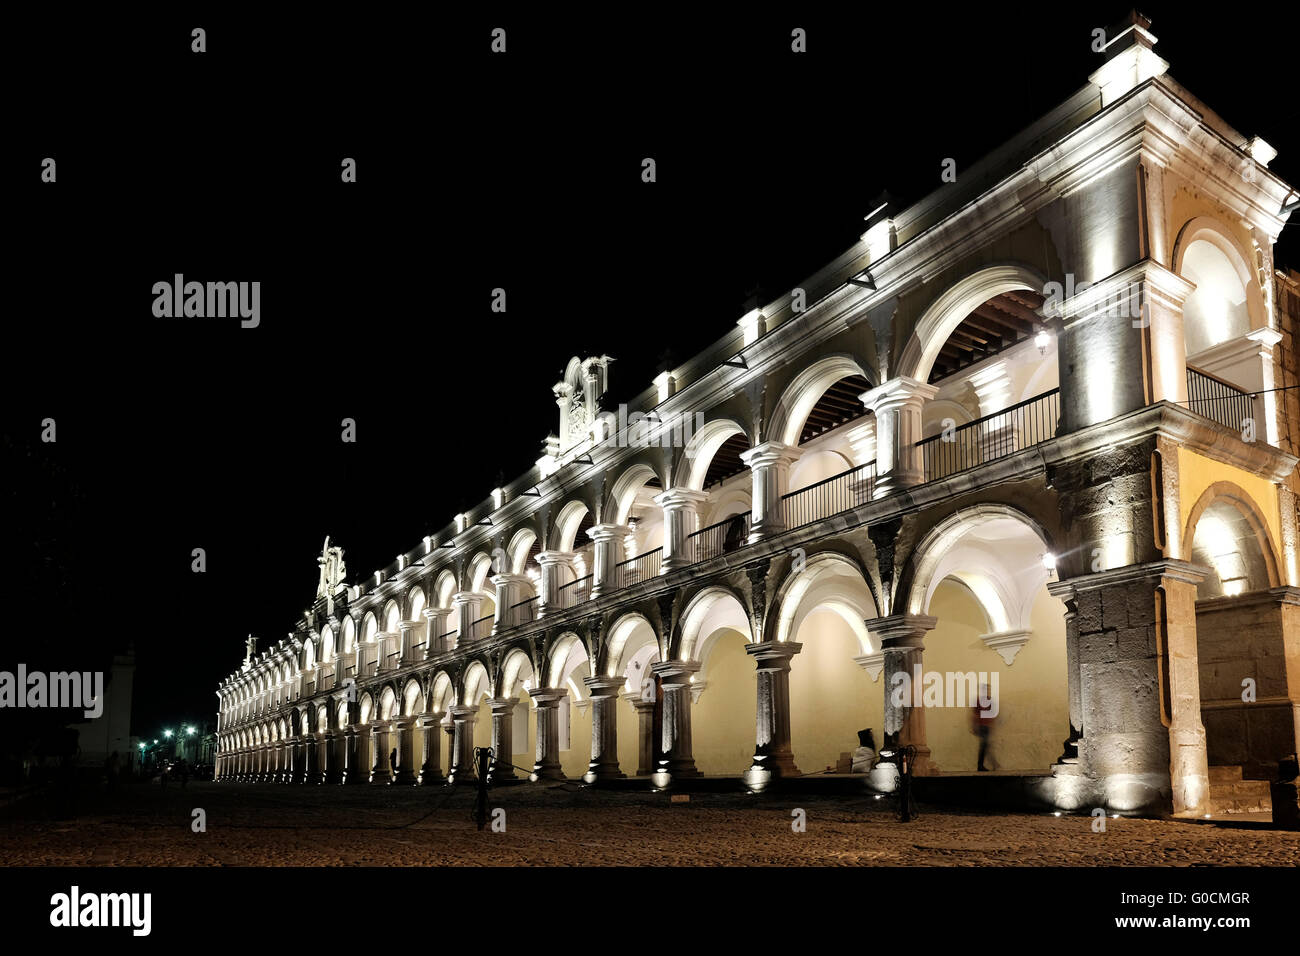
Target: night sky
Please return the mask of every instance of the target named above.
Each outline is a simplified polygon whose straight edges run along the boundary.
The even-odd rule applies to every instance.
[[[944,157],[963,169],[1076,91],[1102,60],[1089,49],[1091,28],[1116,23],[1127,6],[1099,3],[1094,14],[976,7],[964,14],[909,4],[892,16],[867,5],[752,19],[638,6],[635,19],[570,13],[372,20],[304,13],[294,26],[195,14],[136,20],[62,15],[9,36],[40,69],[7,67],[15,112],[6,125],[5,216],[11,241],[0,450],[8,633],[0,666],[97,668],[132,641],[137,655],[134,732],[213,716],[216,684],[239,666],[249,631],[270,642],[285,635],[313,597],[324,535],[344,546],[351,580],[371,573],[531,466],[558,418],[550,390],[571,355],[611,354],[612,405],[645,389],[668,352],[683,360],[729,331],[756,285],[773,299],[853,244],[882,189],[909,203],[937,187]],[[1270,169],[1300,184],[1295,52],[1281,38],[1294,22],[1253,13],[1214,23],[1167,3],[1144,5],[1172,75],[1246,135],[1260,134],[1280,151]],[[153,318],[151,286],[177,272],[195,280],[262,281],[262,324]],[[1300,236],[1278,243],[1278,261],[1300,268]],[[488,53],[491,27],[508,29],[508,54]],[[58,160],[58,184],[38,182],[43,156]],[[808,30],[809,53],[789,53],[792,27]],[[208,29],[208,53],[190,53],[191,27]],[[507,315],[489,312],[490,290],[507,288]],[[343,156],[357,159],[358,183],[339,183]],[[357,420],[358,443],[339,441],[341,418]],[[40,443],[40,421],[56,419],[58,443]],[[640,161],[653,156],[659,182],[641,183]],[[206,548],[208,572],[191,573],[194,547]]]

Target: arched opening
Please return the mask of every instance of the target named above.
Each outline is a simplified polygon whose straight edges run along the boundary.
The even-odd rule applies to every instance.
[[[616,730],[618,745],[618,760],[623,772],[629,775],[652,773],[655,765],[656,730],[652,710],[648,719],[643,719],[632,700],[655,702],[657,694],[657,683],[650,666],[660,660],[658,641],[653,626],[642,614],[630,613],[616,620],[610,628],[606,654],[605,671],[607,676],[624,678],[624,684],[620,697],[626,702],[619,704],[616,714]]]
[[[692,732],[696,767],[704,774],[739,775],[750,765],[754,753],[756,717],[756,667],[744,649],[753,640],[747,612],[735,595],[723,589],[710,588],[695,597],[682,614],[680,659],[698,661],[701,667],[691,678],[693,703]]]
[[[803,569],[789,576],[777,593],[776,640],[798,642],[802,648],[790,661],[789,689],[791,748],[795,763],[803,773],[851,770],[843,766],[839,757],[857,750],[860,731],[871,729],[877,750],[883,740],[884,689],[880,676],[880,646],[870,635],[864,622],[878,616],[873,596],[860,568],[852,560],[832,552],[810,556]]]
[[[535,750],[535,734],[531,725],[532,700],[527,691],[537,686],[531,661],[526,651],[516,648],[507,653],[502,662],[502,671],[499,682],[500,700],[515,700],[511,716],[511,762],[515,768],[529,768],[534,764]],[[516,769],[514,773],[519,774],[522,770]]]
[[[986,770],[1045,773],[1060,755],[1061,729],[1068,726],[1068,678],[1066,665],[1064,604],[1046,590],[1055,560],[1042,528],[1021,513],[1004,505],[983,505],[943,521],[918,545],[907,595],[909,613],[936,617],[935,627],[925,635],[923,658],[924,681],[937,674],[940,682],[925,699],[925,725],[932,766],[946,772],[976,771],[981,751],[973,717],[981,695],[993,705],[985,709],[990,720]]]
[[[1196,641],[1202,722],[1206,730],[1206,749],[1216,810],[1221,806],[1216,790],[1230,780],[1261,781],[1275,778],[1278,758],[1296,751],[1294,707],[1287,669],[1279,664],[1286,659],[1283,625],[1284,606],[1269,589],[1280,584],[1274,548],[1258,506],[1243,489],[1223,481],[1206,490],[1191,511],[1186,539],[1192,562],[1207,569],[1206,579],[1197,586]],[[1268,802],[1264,786],[1246,783],[1259,807]]]
[[[662,553],[665,532],[663,510],[654,498],[664,490],[658,475],[647,464],[636,464],[625,470],[615,482],[610,498],[612,523],[629,527],[631,532],[623,542],[623,560],[628,562],[617,574],[618,585],[623,586],[651,577],[659,572],[660,564],[655,557],[657,552]]]
[[[590,695],[583,679],[592,674],[585,646],[577,635],[570,633],[561,636],[551,649],[546,667],[547,687],[566,690],[567,694],[559,705],[560,768],[568,778],[581,777],[586,771],[590,762],[591,746],[591,728]]]

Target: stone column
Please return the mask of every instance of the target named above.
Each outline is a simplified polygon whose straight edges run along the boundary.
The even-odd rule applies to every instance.
[[[377,632],[375,641],[376,655],[376,666],[375,673],[378,674],[394,668],[395,664],[388,659],[393,644],[401,639],[400,632],[385,632]]]
[[[285,783],[298,784],[303,783],[305,778],[305,746],[302,738],[298,736],[291,736],[288,741],[288,750],[290,759],[289,774]]]
[[[587,534],[595,542],[593,575],[591,598],[595,599],[601,595],[615,588],[614,578],[616,566],[623,560],[624,550],[623,543],[626,536],[632,533],[630,528],[624,525],[600,524],[587,529]]]
[[[414,785],[416,781],[413,756],[412,733],[413,718],[408,716],[392,718],[392,733],[396,740],[395,745],[398,756],[397,774],[388,782],[393,786]]]
[[[623,677],[587,677],[583,681],[590,690],[593,710],[591,725],[592,730],[591,759],[583,780],[590,784],[604,780],[626,777],[619,769],[617,750],[617,709],[618,695],[624,684]]]
[[[1066,627],[1065,641],[1066,659],[1067,695],[1069,727],[1062,755],[1056,763],[1063,767],[1078,765],[1078,742],[1083,734],[1081,688],[1079,666],[1079,635],[1076,596],[1073,586],[1068,583],[1048,582],[1049,593],[1066,603],[1065,623]]]
[[[446,738],[446,750],[448,762],[447,771],[445,778],[445,782],[450,783],[454,783],[454,776],[452,771],[454,766],[455,756],[455,730],[454,719],[442,725],[443,732]]]
[[[368,777],[368,771],[360,766],[359,740],[357,728],[349,724],[343,731],[346,760],[342,783],[347,784],[358,784],[364,782]]]
[[[316,736],[316,764],[314,778],[311,782],[318,785],[326,783],[328,779],[331,764],[330,749],[333,739],[332,735],[327,732],[318,732]]]
[[[691,730],[691,709],[692,705],[691,678],[700,668],[700,663],[692,661],[668,661],[651,664],[651,669],[660,679],[663,695],[661,748],[663,755],[653,775],[655,787],[666,788],[676,779],[699,776],[693,757]]]
[[[450,709],[453,722],[452,751],[449,763],[448,781],[453,783],[476,779],[477,775],[474,753],[474,727],[478,714],[478,708],[473,706],[457,705]]]
[[[457,624],[457,633],[456,646],[461,647],[466,646],[471,638],[471,625],[478,619],[483,597],[475,592],[457,592],[452,598]]]
[[[899,764],[899,758],[883,757],[883,751],[895,752],[910,745],[917,750],[912,774],[922,775],[939,771],[930,764],[930,750],[926,740],[924,708],[922,704],[923,674],[922,654],[925,633],[936,626],[937,618],[921,615],[902,614],[865,621],[870,632],[880,638],[884,662],[884,734],[882,748],[882,762]]]
[[[793,642],[761,642],[747,645],[746,650],[755,660],[757,667],[756,748],[753,761],[743,778],[747,787],[756,792],[766,789],[774,777],[799,776],[791,751],[789,677],[791,658],[801,650],[802,644]]]
[[[536,688],[528,691],[536,706],[536,757],[533,773],[540,779],[565,779],[560,764],[558,704],[567,697],[567,690],[548,688]]]
[[[541,570],[537,616],[541,617],[558,607],[559,591],[561,584],[561,569],[566,569],[572,574],[575,554],[573,552],[553,551],[542,551],[536,557]]]
[[[881,498],[898,490],[920,484],[925,480],[921,450],[915,446],[922,436],[921,420],[923,404],[938,393],[938,388],[907,377],[898,377],[862,394],[859,399],[874,413],[876,424],[876,478],[873,494],[875,498]]]
[[[306,785],[313,785],[318,783],[318,742],[315,734],[305,734],[302,744],[304,759],[304,772],[301,778],[296,782]]]
[[[389,765],[388,728],[386,724],[378,720],[370,724],[372,764],[368,782],[373,785],[387,785],[391,777]]]
[[[691,535],[701,527],[700,514],[710,496],[705,492],[682,488],[672,488],[658,495],[652,499],[663,509],[664,529],[664,541],[661,566],[663,574],[694,563],[694,555],[688,543]]]
[[[426,631],[425,622],[407,621],[399,622],[400,641],[398,662],[399,666],[415,660],[417,653],[421,659],[427,647],[417,652],[413,646],[418,643],[421,632]]]
[[[637,693],[629,700],[638,717],[638,766],[636,772],[636,776],[648,776],[654,772],[654,730],[653,719],[655,700],[643,700]]]
[[[515,624],[511,609],[524,599],[524,591],[531,583],[525,575],[509,574],[498,574],[490,579],[496,590],[493,630],[494,634]]]
[[[450,628],[449,622],[453,614],[453,609],[443,608],[427,608],[422,612],[427,622],[427,630],[426,645],[423,656],[426,660],[438,654],[444,653],[450,649],[443,646],[442,637]]]
[[[1003,411],[1012,404],[1011,384],[1005,362],[996,360],[987,364],[971,375],[969,380],[979,399],[979,410],[981,418]],[[984,422],[974,430],[979,433],[973,437],[981,461],[992,460],[1015,451],[1016,429],[1010,416],[1000,416]]]
[[[783,498],[788,490],[789,466],[803,453],[800,448],[769,440],[743,452],[739,456],[751,471],[752,483],[752,514],[749,541],[753,542],[779,534],[786,529]]]
[[[513,712],[518,701],[514,699],[501,698],[489,700],[492,723],[492,745],[493,755],[489,770],[489,783],[498,783],[517,778],[512,765],[513,747]]]
[[[1078,743],[1080,764],[1092,787],[1091,799],[1108,808],[1134,813],[1203,812],[1209,793],[1205,732],[1201,717],[1195,614],[1196,585],[1203,577],[1203,569],[1180,561],[1168,560],[1123,567],[1069,580],[1076,593],[1082,736]]]
[[[436,711],[419,717],[420,726],[423,731],[423,750],[421,766],[417,783],[422,786],[435,785],[444,781],[440,766],[441,735],[440,728],[442,714]]]

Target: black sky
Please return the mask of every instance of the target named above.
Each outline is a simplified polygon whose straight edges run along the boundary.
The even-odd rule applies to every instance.
[[[645,389],[666,349],[684,359],[729,331],[756,283],[774,298],[851,245],[882,189],[910,202],[934,189],[944,157],[966,167],[1077,90],[1100,60],[1089,48],[1091,28],[1115,23],[1128,7],[1103,3],[1086,9],[859,7],[711,14],[694,7],[594,13],[390,16],[301,14],[293,24],[210,15],[59,18],[15,28],[5,174],[11,253],[4,373],[4,578],[12,588],[3,663],[80,662],[135,643],[137,733],[212,714],[215,684],[238,666],[248,631],[272,640],[285,634],[315,593],[315,558],[327,533],[344,546],[353,577],[381,567],[533,464],[556,417],[550,390],[571,354],[612,354],[615,401]],[[1245,134],[1260,134],[1280,151],[1271,169],[1300,184],[1294,56],[1282,40],[1296,25],[1282,10],[1211,24],[1185,6],[1146,4],[1171,74]],[[195,279],[262,281],[262,327],[153,319],[151,285],[178,272]],[[44,155],[57,158],[59,183],[40,185],[35,174]],[[1300,268],[1300,240],[1288,235],[1277,258]],[[792,27],[808,29],[809,54],[789,54]],[[507,28],[508,55],[488,53],[488,32]],[[489,291],[507,288],[508,315],[489,313]],[[358,184],[339,183],[341,157],[358,160]],[[208,53],[189,53],[191,27],[208,29]],[[358,444],[339,442],[341,418],[357,419]],[[639,162],[654,156],[660,181],[643,185]],[[58,443],[38,441],[44,417],[57,420]],[[208,573],[190,572],[192,548],[206,548]]]

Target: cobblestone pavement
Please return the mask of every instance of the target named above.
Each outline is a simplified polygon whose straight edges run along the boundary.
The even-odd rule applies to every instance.
[[[7,865],[209,866],[214,865],[889,865],[1054,865],[1081,866],[1300,865],[1300,833],[1209,823],[1108,819],[1105,833],[1094,833],[1090,817],[960,812],[921,806],[919,820],[900,824],[887,800],[778,795],[692,794],[687,802],[671,803],[667,794],[595,791],[574,784],[514,786],[490,791],[488,807],[504,809],[505,832],[478,831],[471,817],[475,794],[471,788],[297,787],[196,783],[188,787],[128,786],[114,800],[82,798],[75,819],[53,819],[49,800],[29,800],[0,812]],[[206,811],[206,832],[192,832],[193,808]],[[796,807],[806,812],[806,832],[792,830]]]

